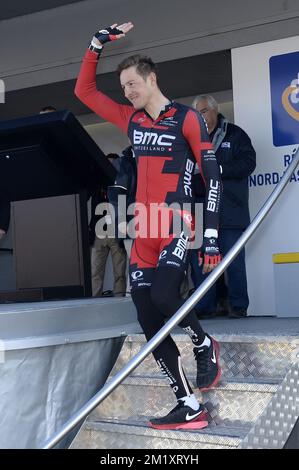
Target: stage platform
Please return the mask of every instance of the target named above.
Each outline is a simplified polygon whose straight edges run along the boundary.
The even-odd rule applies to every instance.
[[[0,409],[1,423],[0,448],[38,448],[103,386],[113,367],[127,335],[136,332],[136,313],[130,298],[102,298],[77,300],[6,304],[0,304]],[[67,447],[75,435],[76,430],[60,443],[60,447]]]
[[[299,318],[251,317],[240,319],[220,317],[201,320],[202,327],[220,342],[223,375],[217,388],[199,396],[209,411],[210,427],[200,432],[171,432],[151,430],[147,427],[147,418],[168,411],[174,404],[168,383],[161,375],[151,355],[89,416],[72,444],[76,448],[209,448],[299,448],[298,426],[299,406]],[[2,424],[0,448],[39,448],[49,438],[104,385],[107,379],[127,363],[145,344],[131,297],[5,304],[0,304],[0,378],[1,382],[0,397]],[[195,366],[189,337],[178,327],[172,333],[180,349],[186,373],[191,382],[195,382]],[[61,442],[60,447],[69,446],[78,428]]]

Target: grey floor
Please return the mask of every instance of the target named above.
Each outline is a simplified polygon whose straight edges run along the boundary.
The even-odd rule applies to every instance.
[[[250,335],[283,336],[290,336],[299,337],[299,318],[256,317],[249,317],[238,319],[231,319],[224,317],[215,318],[207,320],[202,320],[201,323],[203,327],[208,333],[215,334],[232,334],[241,333]]]
[[[270,317],[253,316],[239,319],[230,319],[226,317],[216,317],[210,319],[200,320],[205,331],[211,334],[221,335],[222,334],[228,335],[243,334],[251,336],[257,335],[258,336],[287,336],[299,339],[299,317],[282,318]],[[0,304],[0,317],[11,312],[15,314],[29,312],[33,313],[49,311],[76,311],[81,310],[85,312],[96,309],[99,313],[107,309],[123,311],[125,309],[132,312],[132,320],[136,321],[136,316],[135,309],[130,297],[124,298],[109,298],[95,299],[91,298],[63,301]],[[174,334],[182,333],[181,328],[175,328]],[[119,327],[122,322],[122,315],[118,315]],[[137,323],[135,333],[140,333],[140,328]],[[82,326],[83,328],[84,321],[84,317],[81,318]]]

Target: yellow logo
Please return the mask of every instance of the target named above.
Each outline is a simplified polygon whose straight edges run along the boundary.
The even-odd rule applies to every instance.
[[[282,95],[282,104],[286,112],[293,118],[298,121],[299,121],[299,111],[296,110],[293,105],[299,103],[299,75],[298,73],[298,78],[293,80],[292,81],[289,86],[285,89]]]

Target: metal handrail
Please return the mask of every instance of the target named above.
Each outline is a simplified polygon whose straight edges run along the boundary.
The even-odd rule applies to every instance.
[[[250,225],[216,268],[212,271],[208,277],[195,291],[191,296],[151,340],[140,350],[138,354],[131,359],[126,366],[122,369],[92,398],[76,413],[66,422],[62,429],[58,432],[44,444],[43,449],[48,449],[53,447],[89,414],[97,406],[137,367],[165,338],[175,326],[177,326],[216,281],[235,258],[261,223],[278,198],[299,163],[299,146],[292,161],[281,180],[273,191],[268,199],[255,217]]]

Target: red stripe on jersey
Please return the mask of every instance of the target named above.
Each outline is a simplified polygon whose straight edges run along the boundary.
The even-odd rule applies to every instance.
[[[174,116],[177,111],[177,109],[173,107],[174,108],[172,108],[168,111],[167,111],[163,117],[163,118],[168,117]]]
[[[140,156],[138,160],[138,173],[136,199],[137,202],[141,202],[145,204],[154,203],[160,203],[165,201],[166,197],[169,192],[175,192],[177,189],[180,175],[172,173],[163,173],[164,165],[166,161],[171,161],[173,157],[152,156],[148,157],[144,156]]]

